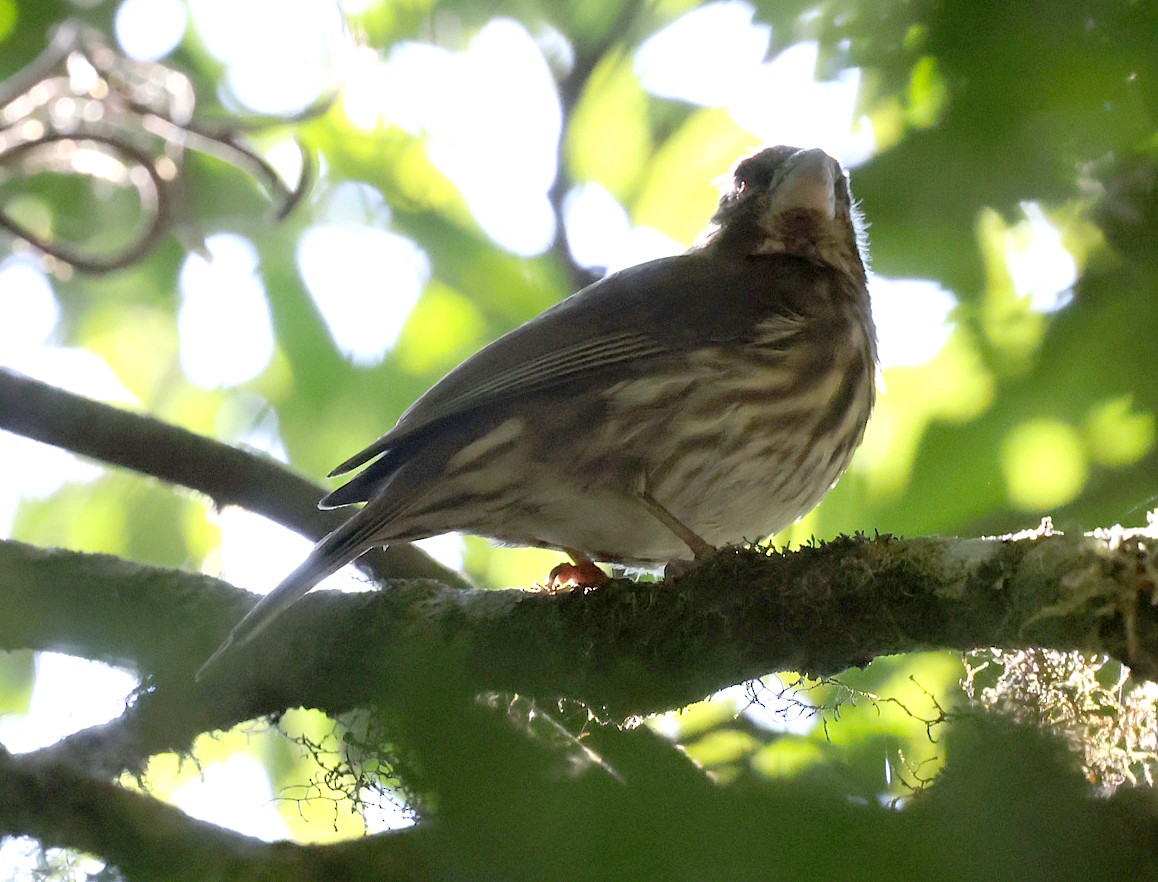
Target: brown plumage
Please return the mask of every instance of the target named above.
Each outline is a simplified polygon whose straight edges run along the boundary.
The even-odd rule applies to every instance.
[[[608,276],[489,345],[446,376],[407,411],[393,430],[334,470],[336,475],[367,467],[321,502],[325,506],[367,504],[316,546],[304,563],[255,606],[206,665],[211,664],[231,645],[247,642],[316,583],[373,546],[461,530],[511,544],[561,549],[582,560],[654,564],[689,558],[711,546],[769,535],[809,511],[838,479],[859,444],[874,400],[875,342],[856,214],[840,164],[820,151],[774,146],[738,161],[709,229],[688,253],[643,264]]]

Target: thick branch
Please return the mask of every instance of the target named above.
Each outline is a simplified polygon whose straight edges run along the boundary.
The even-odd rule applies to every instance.
[[[1039,646],[1109,653],[1131,664],[1142,677],[1158,674],[1158,611],[1150,604],[1158,558],[1148,535],[1104,537],[1033,534],[1022,539],[841,539],[818,547],[770,556],[759,550],[729,549],[679,580],[654,584],[617,580],[592,592],[451,591],[432,583],[405,583],[373,596],[317,595],[274,637],[238,658],[234,675],[243,690],[273,696],[288,686],[277,702],[356,703],[388,693],[392,681],[422,658],[460,679],[468,690],[500,689],[537,697],[564,696],[579,699],[616,717],[681,707],[722,687],[774,671],[797,670],[830,675],[882,655],[936,648],[1020,647]],[[300,680],[288,672],[296,669],[308,672]]]
[[[186,748],[196,733],[301,704],[338,712],[371,702],[390,703],[417,689],[512,691],[535,697],[569,696],[619,718],[682,706],[722,687],[780,669],[831,674],[881,655],[934,648],[1045,646],[1114,654],[1148,677],[1158,670],[1158,611],[1150,602],[1157,559],[1148,534],[1099,536],[1036,535],[1014,539],[847,539],[786,554],[730,549],[673,583],[634,583],[621,579],[593,592],[461,591],[427,581],[394,582],[384,591],[356,595],[316,592],[288,613],[279,627],[225,663],[218,678],[195,688],[190,675],[250,598],[218,581],[132,565],[115,559],[0,544],[0,648],[66,648],[95,659],[134,659],[155,677],[156,688],[109,731],[84,732],[54,750],[91,757],[94,744],[117,744],[116,751],[96,764],[108,771],[161,750]]]
[[[315,541],[342,524],[349,513],[319,510],[316,503],[327,491],[275,460],[201,436],[145,415],[133,413],[74,394],[11,371],[0,369],[0,428],[113,465],[120,466],[207,494],[220,506],[237,505],[277,521]],[[412,546],[400,544],[363,556],[358,565],[379,578],[432,578],[465,588],[464,579]]]

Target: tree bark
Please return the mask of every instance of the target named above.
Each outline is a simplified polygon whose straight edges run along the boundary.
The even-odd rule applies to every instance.
[[[552,593],[541,590],[461,590],[427,580],[394,580],[373,593],[314,592],[289,611],[270,632],[234,654],[206,683],[193,684],[192,673],[253,598],[210,577],[149,568],[106,556],[42,550],[11,542],[0,544],[0,649],[55,649],[138,669],[151,687],[120,721],[73,737],[50,749],[106,774],[133,767],[158,750],[184,750],[199,732],[305,704],[337,714],[368,703],[389,705],[422,685],[469,694],[500,690],[540,699],[568,698],[583,702],[603,719],[615,721],[684,706],[728,685],[782,670],[831,675],[881,655],[935,649],[1044,647],[1112,654],[1148,678],[1158,670],[1158,609],[1151,603],[1158,564],[1151,529],[1068,536],[1039,530],[1016,537],[977,539],[853,537],[785,553],[728,548],[679,579],[660,582],[613,581],[599,589]]]

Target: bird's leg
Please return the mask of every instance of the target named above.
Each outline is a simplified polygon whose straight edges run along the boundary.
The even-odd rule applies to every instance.
[[[577,588],[593,588],[601,586],[609,581],[609,577],[586,555],[570,549],[564,549],[574,563],[560,563],[550,572],[546,588],[553,591]]]
[[[648,490],[644,489],[640,492],[641,499],[651,514],[688,546],[696,560],[710,557],[716,553],[716,549],[709,543],[684,524],[655,499]]]

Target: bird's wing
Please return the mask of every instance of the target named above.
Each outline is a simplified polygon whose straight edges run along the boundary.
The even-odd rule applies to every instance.
[[[344,474],[371,460],[423,429],[492,403],[530,394],[584,375],[593,375],[616,364],[745,339],[760,320],[779,313],[789,315],[802,287],[808,290],[820,269],[802,259],[780,255],[731,259],[694,252],[634,266],[600,280],[487,346],[444,377],[405,412],[394,429],[336,468],[330,475]]]

